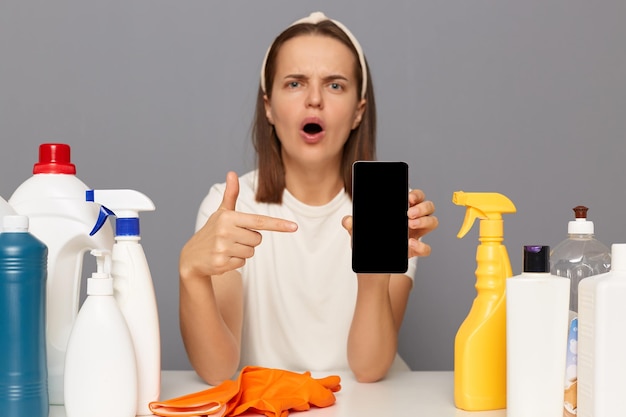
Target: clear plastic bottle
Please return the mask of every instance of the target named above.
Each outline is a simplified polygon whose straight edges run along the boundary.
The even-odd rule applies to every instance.
[[[577,360],[578,320],[577,316],[578,308],[578,293],[580,281],[588,277],[608,272],[611,267],[611,250],[594,237],[594,222],[587,220],[588,207],[578,206],[573,209],[576,219],[568,223],[568,237],[554,247],[551,253],[551,274],[571,279],[570,294],[570,319],[566,365],[564,404],[564,417],[571,417],[577,415]]]
[[[578,206],[573,209],[575,214],[575,220],[568,223],[568,237],[553,248],[551,255],[551,274],[571,278],[570,311],[578,312],[578,285],[583,278],[610,271],[611,261],[611,252],[609,247],[597,240],[594,234],[594,222],[587,220],[588,207]]]

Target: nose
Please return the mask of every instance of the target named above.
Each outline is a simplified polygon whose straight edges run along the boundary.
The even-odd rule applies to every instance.
[[[311,83],[309,87],[307,96],[306,101],[306,107],[323,108],[322,87],[315,83]]]

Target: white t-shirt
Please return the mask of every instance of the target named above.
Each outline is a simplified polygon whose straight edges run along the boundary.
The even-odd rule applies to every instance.
[[[357,284],[356,274],[351,270],[351,253],[350,236],[341,224],[342,217],[352,213],[352,201],[343,190],[328,203],[322,206],[310,206],[302,203],[285,189],[282,205],[255,202],[256,170],[239,177],[240,189],[236,207],[237,211],[264,215],[291,220],[298,224],[298,230],[292,233],[270,232],[262,231],[262,243],[255,249],[255,253],[240,270],[243,282],[244,310],[240,367],[252,365],[300,371],[328,371],[349,369],[347,358],[347,340],[356,302]],[[225,182],[213,186],[202,202],[197,217],[196,230],[202,227],[208,218],[220,206],[225,188]],[[406,275],[413,279],[417,261],[415,256],[409,260],[409,268]]]

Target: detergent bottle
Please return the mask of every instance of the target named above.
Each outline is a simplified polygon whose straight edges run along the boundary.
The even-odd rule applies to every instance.
[[[152,415],[148,403],[158,400],[160,395],[160,380],[161,362],[159,321],[155,293],[151,274],[143,248],[140,243],[139,212],[156,210],[153,202],[146,196],[138,191],[125,189],[112,189],[110,190],[89,190],[86,194],[86,200],[101,204],[101,214],[91,233],[96,234],[110,215],[116,216],[115,241],[112,251],[112,273],[115,297],[128,325],[135,349],[138,375],[138,392],[137,415]]]
[[[457,408],[470,411],[501,409],[506,408],[506,278],[512,276],[512,269],[506,248],[503,244],[503,223],[502,214],[517,212],[514,204],[504,195],[497,193],[468,193],[458,191],[453,193],[453,203],[466,207],[465,219],[457,237],[462,238],[471,228],[476,218],[480,219],[479,243],[476,253],[477,270],[475,270],[477,295],[467,316],[459,328],[455,338],[454,359],[454,399]]]
[[[98,236],[90,236],[89,231],[98,217],[98,207],[85,202],[85,191],[89,189],[76,175],[76,166],[71,162],[69,145],[61,143],[44,143],[39,146],[39,161],[34,165],[33,175],[22,183],[9,199],[9,203],[17,213],[29,217],[29,231],[48,246],[46,320],[48,383],[50,405],[63,405],[63,371],[67,342],[78,311],[83,262],[86,251],[97,248],[110,249],[114,243],[112,225],[106,225]]]
[[[3,228],[0,234],[0,409],[5,417],[47,417],[49,412],[47,381],[45,326],[45,305],[47,249],[44,243],[29,233],[29,220],[27,216],[7,215],[3,217]]]
[[[550,260],[551,264],[551,273],[571,280],[569,316],[570,321],[567,348],[567,362],[565,376],[563,417],[574,417],[577,413],[577,401],[578,385],[577,381],[578,337],[578,294],[580,282],[588,277],[608,272],[611,268],[611,249],[595,238],[594,222],[587,219],[588,208],[580,205],[573,208],[575,219],[568,222],[567,237],[552,249]]]
[[[137,398],[137,373],[135,352],[129,329],[113,295],[113,281],[110,274],[111,264],[110,250],[91,250],[97,261],[97,269],[87,281],[87,297],[79,311],[68,341],[64,377],[64,398],[67,417],[134,417],[136,412]]]

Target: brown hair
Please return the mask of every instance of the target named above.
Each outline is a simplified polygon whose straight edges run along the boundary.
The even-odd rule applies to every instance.
[[[315,24],[309,23],[297,24],[289,27],[276,37],[268,53],[265,71],[266,94],[259,85],[255,114],[252,129],[252,142],[257,153],[258,187],[256,193],[257,202],[274,203],[281,203],[285,185],[285,175],[281,152],[281,145],[273,127],[267,119],[264,104],[264,93],[270,98],[276,69],[276,58],[280,49],[285,42],[293,38],[304,35],[314,35],[325,36],[338,40],[349,48],[354,55],[356,64],[354,70],[358,85],[362,85],[362,74],[357,51],[345,32],[328,19]],[[357,160],[374,160],[376,152],[376,111],[373,87],[368,66],[367,71],[366,105],[362,119],[358,126],[352,130],[343,150],[341,169],[346,192],[352,197],[352,163]],[[362,98],[360,88],[356,93],[359,100]]]

